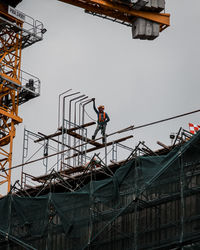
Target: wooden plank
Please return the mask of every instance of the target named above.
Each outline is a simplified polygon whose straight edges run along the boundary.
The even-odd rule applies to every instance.
[[[60,174],[64,174],[68,175],[83,171],[85,169],[84,166],[79,166],[75,167],[72,167],[62,171],[58,172]],[[54,173],[53,174],[45,175],[37,177],[35,177],[31,180],[35,181],[42,182],[45,180],[49,179],[49,178],[57,175]],[[107,147],[108,146],[112,145],[114,143],[118,143],[127,140],[131,138],[133,138],[132,134],[131,136],[124,137],[114,141],[107,143]],[[87,150],[86,153],[89,152],[95,151],[95,150],[103,148],[106,146],[105,144],[100,144],[100,146],[98,147],[92,148]],[[66,158],[67,159],[75,157],[79,155],[81,155],[76,153],[70,157]],[[86,152],[82,153],[83,154]],[[114,162],[113,165],[115,164]]]
[[[100,144],[100,145],[99,147],[91,148],[87,150],[86,151],[81,153],[82,154],[88,153],[93,151],[106,147],[104,146],[109,146],[113,144],[113,143],[117,143],[127,140],[131,138],[133,138],[132,134],[131,136],[124,137],[120,139],[110,142],[106,144]],[[77,156],[79,155],[77,153],[69,157],[68,157],[64,159],[69,159]]]
[[[72,150],[79,152],[78,153],[82,152],[80,151],[74,147],[72,147],[66,144],[64,144],[61,142],[55,139],[51,138],[48,138],[51,140],[57,143],[65,146]],[[43,134],[39,132],[38,133],[45,137],[46,135]]]
[[[83,166],[79,166],[77,167],[72,167],[65,170],[59,171],[58,174],[63,175],[68,175],[73,174],[77,172],[80,172],[84,170],[84,167]],[[53,174],[44,175],[36,177],[33,177],[32,179],[33,181],[44,182],[42,181],[47,180],[53,177],[56,177],[57,175],[57,173],[51,173]]]
[[[75,180],[76,179],[80,176],[78,175],[75,177],[70,176],[71,174],[80,173],[81,176],[83,174],[81,173],[85,170],[85,166],[79,166],[75,167],[72,167],[65,170],[60,171],[57,173],[66,178]],[[44,181],[53,177],[56,177],[57,175],[58,174],[54,173],[52,174],[51,174],[35,177],[32,178],[33,181],[44,182],[46,182]],[[114,168],[112,167],[118,166],[118,167],[122,165],[122,164],[127,161],[125,160],[117,162],[112,162],[111,160],[111,163],[113,163],[108,166],[110,168]]]
[[[102,144],[92,140],[85,137],[83,137],[80,135],[72,131],[70,132],[68,132],[68,134],[78,139],[88,143],[94,146],[99,147],[102,145]]]
[[[62,135],[62,128],[60,128],[58,132],[48,135],[34,141],[34,142],[38,142],[43,141],[47,139],[50,139],[57,136]],[[76,130],[90,126],[96,124],[95,122],[89,122],[91,123],[87,123],[82,125],[81,126],[69,129],[66,131],[67,130],[63,130],[65,131],[63,132],[68,134],[73,131]]]
[[[94,125],[95,124],[97,123],[95,122],[91,122],[81,125],[78,127],[71,128],[66,131],[69,132],[77,130],[81,128],[83,128]]]
[[[157,141],[157,144],[164,148],[169,150],[169,146],[167,146],[163,143],[159,141]]]

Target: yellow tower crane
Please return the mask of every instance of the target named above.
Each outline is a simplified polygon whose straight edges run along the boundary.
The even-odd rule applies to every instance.
[[[43,27],[42,23],[34,20],[34,19],[15,9],[15,8],[22,0],[1,0],[0,7],[0,169],[2,170],[0,174],[0,193],[2,192],[1,186],[7,184],[7,191],[10,192],[11,180],[11,172],[12,158],[13,140],[15,136],[15,125],[22,123],[22,119],[18,114],[18,108],[20,104],[24,103],[33,98],[39,96],[40,92],[40,82],[38,78],[21,70],[21,54],[23,49],[43,39],[43,33],[46,31]]]
[[[84,9],[86,13],[90,14],[117,22],[132,27],[132,34],[134,39],[143,39],[152,40],[158,37],[160,32],[167,28],[170,24],[170,14],[164,13],[159,13],[165,10],[165,0],[57,0],[59,1],[73,5]]]

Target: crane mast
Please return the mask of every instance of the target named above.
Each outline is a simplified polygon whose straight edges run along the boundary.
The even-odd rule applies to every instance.
[[[36,42],[43,40],[43,34],[45,30],[42,23],[27,16],[14,8],[21,0],[11,1],[0,3],[0,169],[2,170],[0,176],[0,187],[7,184],[7,191],[10,192],[11,182],[12,152],[13,152],[13,141],[16,131],[16,125],[20,124],[23,121],[18,112],[19,105],[24,103],[33,98],[39,96],[40,92],[40,82],[38,78],[21,70],[21,61],[22,49],[30,46]],[[12,4],[9,7],[8,3]]]

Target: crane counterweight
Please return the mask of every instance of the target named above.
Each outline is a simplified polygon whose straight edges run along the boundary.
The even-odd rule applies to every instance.
[[[106,19],[122,24],[132,27],[132,35],[133,39],[153,40],[158,37],[160,32],[161,32],[169,26],[170,26],[170,14],[164,13],[159,13],[165,9],[165,0],[137,0],[133,1],[129,0],[76,0],[57,0],[59,1],[73,5],[84,9],[86,13]]]

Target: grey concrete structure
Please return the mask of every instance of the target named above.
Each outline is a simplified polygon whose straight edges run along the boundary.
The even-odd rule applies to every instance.
[[[144,10],[145,9],[147,10],[152,9],[152,11],[156,11],[159,12],[163,10],[164,10],[165,6],[165,0],[148,0],[148,3],[144,6]]]
[[[148,5],[149,0],[137,0],[133,2],[134,4],[134,8],[138,10],[139,10],[145,6],[146,6],[147,3]]]
[[[132,35],[133,39],[137,39],[152,40],[158,37],[159,35],[160,25],[157,23],[146,20],[142,18],[137,18],[135,22],[133,23],[132,28]]]
[[[152,40],[158,37],[159,35],[160,30],[160,26],[158,23],[146,20],[142,18],[138,18],[133,22],[132,29],[132,35],[133,39],[143,39]],[[165,0],[136,0],[135,3],[135,9],[142,10],[150,10],[153,12],[160,12],[164,10],[165,6]]]

